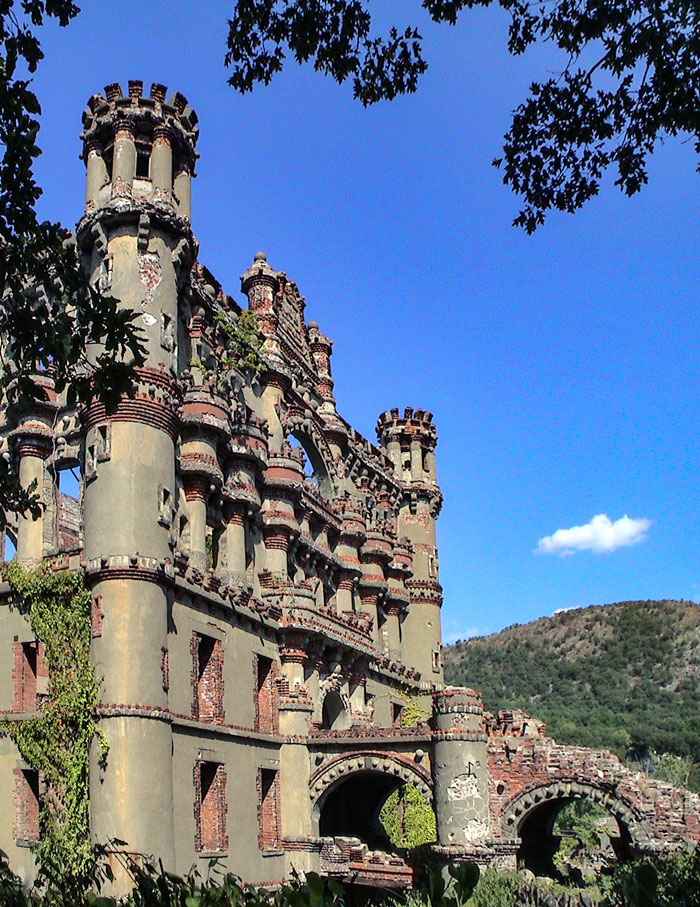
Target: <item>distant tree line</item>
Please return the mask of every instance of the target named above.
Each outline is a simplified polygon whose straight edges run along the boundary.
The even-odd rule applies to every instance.
[[[459,643],[446,653],[446,678],[450,683],[472,685],[483,693],[485,707],[491,711],[506,708],[524,709],[547,723],[548,733],[560,742],[610,750],[662,778],[700,790],[700,710],[696,707],[700,697],[700,618],[688,628],[689,603],[629,602],[620,605],[567,612],[533,625],[516,626],[495,636]]]

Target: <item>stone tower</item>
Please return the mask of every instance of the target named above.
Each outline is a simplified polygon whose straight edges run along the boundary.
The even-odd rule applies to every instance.
[[[142,82],[130,81],[126,95],[117,83],[107,87],[104,95],[93,95],[83,116],[83,156],[87,169],[85,213],[77,228],[78,247],[90,281],[104,293],[116,297],[122,306],[139,313],[138,324],[145,336],[146,362],[138,371],[135,399],[125,399],[109,417],[100,403],[94,402],[81,413],[84,430],[83,553],[99,626],[94,633],[93,654],[101,684],[102,727],[109,745],[109,770],[103,773],[92,767],[91,816],[94,838],[100,842],[115,837],[127,842],[133,851],[161,853],[166,866],[175,866],[172,814],[172,732],[162,662],[168,646],[168,620],[173,581],[173,506],[176,492],[175,469],[182,391],[178,382],[178,344],[180,288],[197,251],[190,227],[190,181],[194,173],[197,116],[177,92],[166,100],[164,86],[153,85],[149,97],[144,97]]]
[[[443,678],[441,660],[441,621],[442,589],[439,583],[438,558],[435,523],[440,511],[442,496],[437,483],[435,456],[437,436],[432,413],[418,409],[406,408],[402,418],[397,408],[383,413],[378,420],[376,431],[380,444],[387,452],[406,489],[398,515],[398,532],[411,542],[413,553],[412,576],[406,583],[411,603],[404,620],[402,632],[405,638],[404,651],[410,653],[421,675],[432,682],[441,682]]]

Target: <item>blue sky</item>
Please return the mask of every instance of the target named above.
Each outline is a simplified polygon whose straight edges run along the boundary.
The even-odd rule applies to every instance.
[[[227,86],[223,63],[228,3],[113,2],[91,2],[69,28],[44,30],[45,58],[34,81],[43,113],[38,170],[42,215],[73,225],[81,214],[85,173],[79,155],[80,114],[89,96],[111,81],[159,81],[186,94],[201,119],[199,174],[193,188],[193,218],[202,260],[240,301],[238,277],[262,248],[273,266],[296,280],[307,301],[307,316],[335,341],[333,369],[339,408],[347,419],[372,440],[378,414],[389,407],[410,405],[433,410],[439,434],[438,475],[446,500],[438,526],[444,596],[443,629],[446,641],[550,614],[557,609],[629,599],[700,598],[698,559],[698,319],[700,179],[691,142],[669,140],[651,162],[649,187],[629,201],[610,184],[577,216],[555,215],[531,238],[509,226],[519,205],[489,162],[498,155],[512,108],[524,98],[529,82],[556,68],[556,59],[540,49],[515,61],[505,53],[506,21],[498,10],[467,12],[456,28],[433,25],[410,3],[382,3],[382,21],[420,25],[430,66],[417,94],[366,110],[352,100],[351,90],[293,64],[270,85],[242,98]],[[608,550],[589,551],[596,529],[584,529],[536,548],[558,530],[585,526],[602,513],[611,520]],[[626,514],[635,523],[614,525]]]

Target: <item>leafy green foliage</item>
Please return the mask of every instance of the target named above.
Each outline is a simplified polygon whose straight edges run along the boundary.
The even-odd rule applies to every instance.
[[[437,837],[435,814],[427,801],[413,785],[405,784],[395,790],[388,796],[379,813],[379,822],[394,847],[411,848],[435,841]]]
[[[549,733],[560,742],[610,749],[621,757],[641,760],[644,769],[655,771],[653,753],[669,753],[692,761],[687,780],[691,787],[697,786],[700,761],[700,715],[696,706],[700,692],[697,667],[700,662],[700,608],[689,602],[626,602],[620,604],[565,612],[524,626],[510,628],[493,636],[457,644],[445,650],[445,671],[447,682],[470,685],[482,691],[486,709],[521,708],[546,721]]]
[[[221,358],[221,364],[223,368],[238,368],[247,369],[257,374],[264,370],[265,362],[262,350],[264,339],[259,327],[255,313],[248,310],[242,310],[235,318],[230,312],[220,309],[215,316],[215,322],[224,343],[224,352]]]
[[[690,850],[678,851],[667,855],[647,858],[620,866],[613,876],[609,891],[603,902],[604,907],[696,907],[700,900],[700,846]]]
[[[615,184],[631,196],[647,182],[647,159],[665,136],[694,136],[696,151],[700,152],[700,6],[693,0],[560,0],[539,4],[521,0],[422,0],[421,5],[434,21],[453,24],[463,10],[499,4],[510,17],[507,46],[517,56],[539,41],[559,51],[553,62],[561,70],[543,81],[531,83],[529,97],[515,110],[501,157],[493,162],[503,170],[503,181],[522,197],[525,204],[513,223],[532,233],[550,210],[573,212],[598,193],[607,168],[616,171]],[[341,83],[351,77],[355,96],[365,105],[415,91],[427,64],[423,56],[421,36],[415,27],[390,28],[386,37],[372,37],[373,0],[238,0],[229,24],[227,66],[233,67],[229,83],[241,91],[250,91],[259,82],[266,84],[282,69],[288,51],[298,64],[313,61],[314,68]]]
[[[48,874],[59,872],[65,885],[82,887],[90,874],[94,856],[90,843],[88,806],[89,790],[89,749],[97,734],[104,759],[107,747],[96,726],[97,686],[90,658],[90,595],[81,573],[52,570],[45,565],[27,571],[13,562],[5,566],[5,575],[10,585],[16,606],[27,615],[37,640],[43,644],[44,658],[49,672],[48,699],[36,716],[18,722],[7,718],[0,720],[0,732],[14,740],[23,759],[39,772],[46,789],[40,815],[40,839],[36,851],[39,863]]]
[[[401,727],[410,727],[417,726],[427,721],[431,717],[431,713],[424,707],[422,698],[409,688],[403,688],[398,691],[398,696],[402,699],[403,705],[401,710],[399,722]]]
[[[513,907],[517,902],[516,895],[521,878],[516,872],[501,873],[491,869],[485,869],[481,874],[473,894],[468,902],[469,907]]]

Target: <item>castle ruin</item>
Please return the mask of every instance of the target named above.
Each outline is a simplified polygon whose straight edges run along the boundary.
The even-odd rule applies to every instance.
[[[92,595],[92,656],[100,681],[99,723],[110,746],[106,769],[91,768],[90,815],[94,840],[120,839],[133,852],[153,854],[180,874],[215,857],[246,881],[270,885],[297,871],[315,870],[356,885],[410,886],[412,863],[383,839],[376,817],[387,796],[403,784],[413,785],[432,806],[438,823],[434,855],[506,867],[542,858],[554,817],[564,804],[584,796],[605,806],[620,824],[619,846],[630,852],[661,849],[700,838],[699,797],[631,773],[611,754],[557,745],[538,722],[516,713],[485,714],[478,692],[444,686],[440,652],[440,590],[435,526],[442,502],[435,467],[436,430],[430,411],[389,409],[378,419],[376,446],[351,427],[336,410],[331,369],[332,342],[304,315],[305,303],[295,283],[258,253],[241,278],[241,289],[262,333],[265,365],[258,375],[237,365],[227,347],[225,325],[234,325],[242,310],[200,262],[190,216],[191,181],[195,174],[197,117],[183,96],[134,81],[93,96],[83,116],[83,158],[87,169],[85,211],[75,235],[88,280],[136,313],[147,344],[147,362],[137,370],[136,393],[109,416],[100,402],[72,410],[44,379],[49,399],[12,424],[3,419],[0,452],[16,458],[23,484],[36,480],[45,508],[39,520],[20,518],[10,530],[20,564],[49,560],[53,570],[83,570]],[[10,608],[6,585],[0,591],[0,710],[19,722],[40,708],[47,681],[42,656],[25,618]],[[0,739],[0,846],[26,879],[34,873],[30,843],[37,838],[41,780],[7,739]],[[59,492],[57,476],[68,467],[81,470],[78,501]],[[406,724],[406,708],[416,711],[416,724]]]

